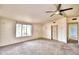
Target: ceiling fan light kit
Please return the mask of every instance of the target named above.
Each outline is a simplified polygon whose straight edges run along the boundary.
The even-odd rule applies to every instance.
[[[58,14],[57,15],[61,12],[58,11],[54,14]]]

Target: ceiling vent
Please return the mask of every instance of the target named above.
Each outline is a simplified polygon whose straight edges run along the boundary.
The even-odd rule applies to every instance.
[[[55,23],[57,22],[52,22]]]
[[[73,18],[72,20],[77,20],[77,18]]]

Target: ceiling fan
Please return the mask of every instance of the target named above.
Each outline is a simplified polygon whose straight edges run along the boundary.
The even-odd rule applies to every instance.
[[[55,11],[46,11],[46,13],[54,13],[49,16],[51,17],[55,15],[60,15],[64,16],[64,14],[62,12],[70,10],[74,9],[73,8],[61,9],[61,5],[63,4],[58,4],[57,10]]]

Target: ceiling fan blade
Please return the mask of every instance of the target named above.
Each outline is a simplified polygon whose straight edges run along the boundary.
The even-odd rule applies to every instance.
[[[57,10],[60,10],[61,6],[61,4],[59,4],[57,8]]]
[[[53,11],[46,11],[46,13],[51,13],[55,11]]]
[[[51,17],[56,14],[51,14],[50,17]]]
[[[68,9],[63,9],[59,11],[61,12],[69,10],[72,10],[74,8],[66,8]]]

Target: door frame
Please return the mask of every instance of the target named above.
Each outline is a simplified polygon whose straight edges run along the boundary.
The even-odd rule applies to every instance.
[[[56,31],[57,36],[56,34],[57,38],[56,40],[58,40],[58,25],[51,25],[51,40],[53,40],[53,27],[56,26],[56,29],[57,33]]]
[[[53,32],[52,34],[53,30],[53,25],[51,25],[51,40],[53,40]]]

